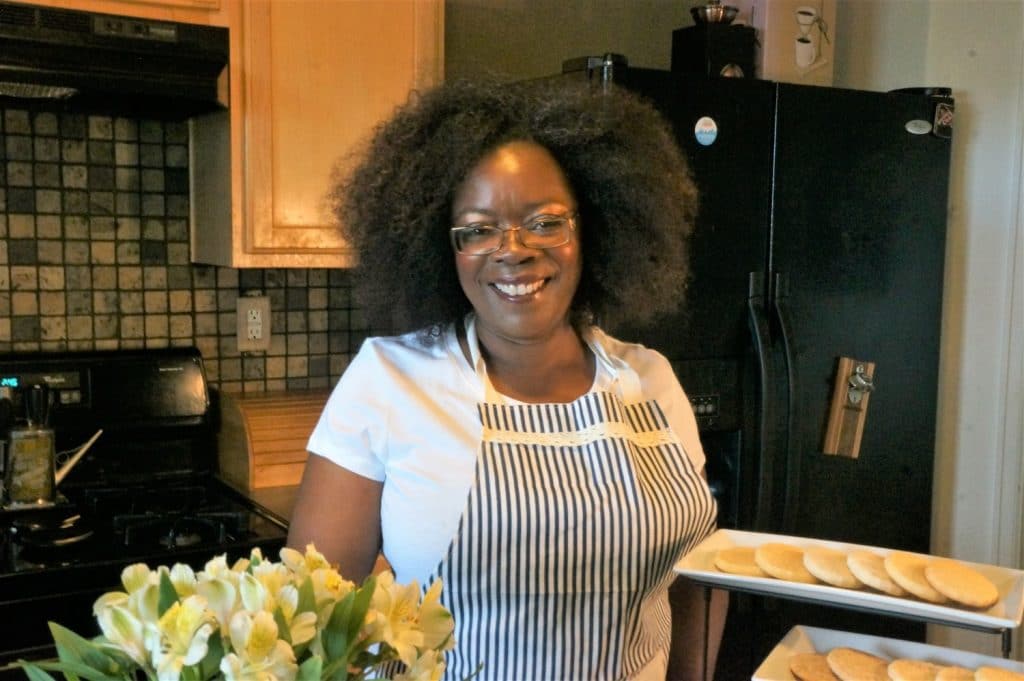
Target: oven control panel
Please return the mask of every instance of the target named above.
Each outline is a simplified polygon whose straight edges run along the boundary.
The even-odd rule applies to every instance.
[[[53,395],[54,403],[64,407],[72,407],[81,406],[88,395],[87,388],[87,378],[84,372],[76,370],[50,371],[17,370],[0,372],[0,388],[5,388],[10,392],[16,415],[22,413],[22,394],[35,385],[45,385]]]

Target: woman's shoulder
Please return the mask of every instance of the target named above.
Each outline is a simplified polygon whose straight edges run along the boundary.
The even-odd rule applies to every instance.
[[[458,346],[453,324],[433,326],[395,336],[370,336],[364,340],[342,377],[342,381],[365,380],[405,383],[409,380],[420,381],[451,381],[462,372],[456,352]]]
[[[657,370],[672,369],[669,361],[661,352],[637,342],[623,340],[608,334],[598,327],[594,326],[590,329],[593,340],[600,345],[609,356],[617,358],[623,361],[635,370],[643,374],[645,370]]]

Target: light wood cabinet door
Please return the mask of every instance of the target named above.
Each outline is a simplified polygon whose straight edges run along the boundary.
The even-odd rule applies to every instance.
[[[443,61],[443,0],[243,0],[223,0],[233,14],[231,42],[231,109],[192,120],[192,260],[231,267],[344,267],[352,264],[352,255],[340,235],[326,203],[332,172],[413,89],[427,88],[440,80]]]

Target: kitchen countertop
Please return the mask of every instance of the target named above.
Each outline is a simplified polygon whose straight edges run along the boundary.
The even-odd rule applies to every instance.
[[[245,492],[253,501],[267,510],[286,523],[289,521],[299,487],[298,485],[287,485],[289,486],[266,487],[249,490]]]

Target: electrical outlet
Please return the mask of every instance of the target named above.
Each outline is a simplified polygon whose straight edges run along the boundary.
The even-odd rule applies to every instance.
[[[239,352],[268,350],[270,346],[271,332],[270,324],[271,320],[269,298],[265,296],[242,296],[237,299],[236,317],[237,321],[237,339]]]

